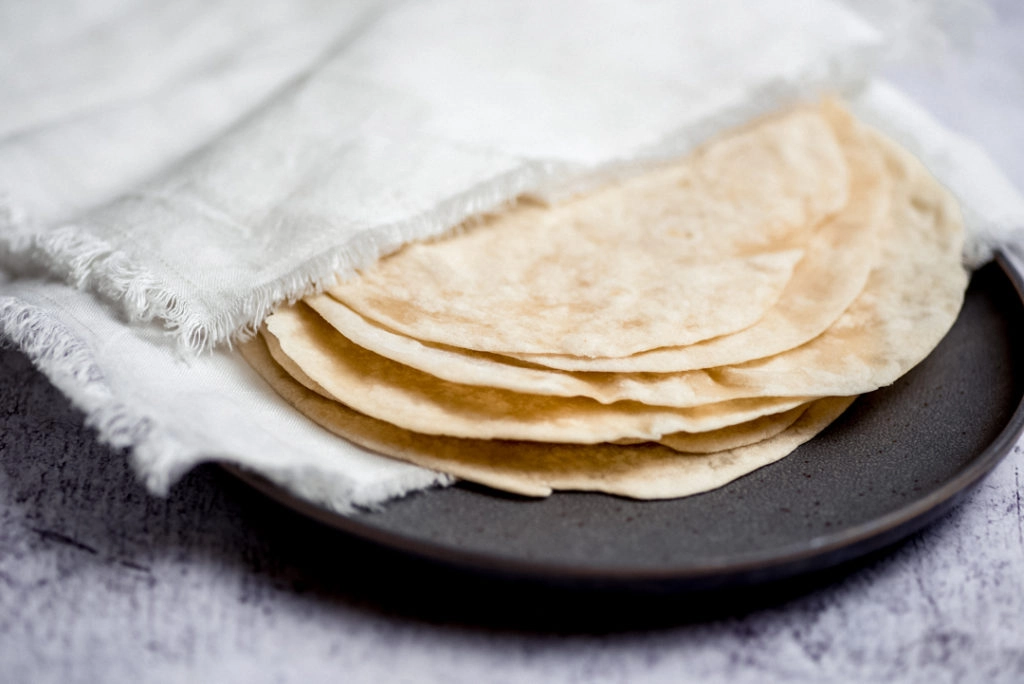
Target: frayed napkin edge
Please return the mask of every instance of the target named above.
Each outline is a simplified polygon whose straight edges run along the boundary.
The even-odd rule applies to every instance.
[[[243,458],[234,459],[229,455],[215,456],[178,438],[155,416],[150,416],[117,398],[108,384],[91,348],[53,313],[13,296],[0,297],[0,348],[14,348],[27,356],[30,361],[84,416],[84,425],[95,431],[99,442],[114,449],[127,452],[132,469],[149,492],[166,497],[174,485],[191,469],[203,462],[230,463],[248,471],[254,467]],[[431,472],[426,478],[418,472],[365,486],[356,486],[340,472],[331,472],[307,464],[298,463],[288,466],[258,466],[258,475],[285,489],[295,496],[341,514],[378,510],[389,501],[428,487],[444,487],[456,482],[450,475]]]
[[[122,251],[77,224],[69,223],[47,231],[40,230],[8,198],[0,197],[0,241],[0,267],[15,277],[31,276],[43,272],[79,290],[91,292],[116,305],[131,322],[159,321],[182,349],[193,354],[208,351],[218,344],[245,341],[253,336],[264,319],[276,307],[319,292],[412,241],[436,237],[473,218],[497,211],[541,186],[545,180],[568,173],[564,165],[546,162],[525,162],[514,169],[456,195],[432,209],[397,223],[380,225],[363,231],[316,257],[298,265],[290,272],[253,288],[228,311],[212,312],[177,294],[174,284],[154,275]]]
[[[13,297],[1,297],[0,302],[0,346],[17,349],[26,355],[35,367],[85,415],[85,426],[95,430],[101,442],[117,450],[131,449],[134,470],[143,475],[145,485],[152,492],[165,495],[173,484],[195,464],[179,458],[187,450],[184,444],[159,427],[159,422],[133,409],[114,395],[88,346],[52,313]]]

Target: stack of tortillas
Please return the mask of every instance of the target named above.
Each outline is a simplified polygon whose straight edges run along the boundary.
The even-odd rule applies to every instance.
[[[828,101],[776,114],[711,141],[685,160],[553,206],[522,202],[434,242],[409,245],[348,281],[269,316],[260,337],[242,346],[247,358],[287,400],[322,426],[372,450],[511,492],[542,497],[555,489],[595,490],[641,498],[668,498],[706,491],[785,456],[826,427],[860,394],[890,384],[926,356],[954,323],[968,279],[960,261],[964,228],[954,200],[914,157],[854,119],[837,103]]]

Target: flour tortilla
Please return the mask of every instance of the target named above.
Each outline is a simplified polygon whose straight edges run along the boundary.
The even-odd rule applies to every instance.
[[[665,435],[658,442],[679,452],[704,454],[725,451],[758,443],[778,435],[793,424],[807,411],[811,404],[802,404],[792,409],[779,413],[767,415],[744,423],[712,431],[695,433],[681,432]]]
[[[622,358],[584,358],[568,355],[514,354],[515,359],[535,365],[567,371],[634,373],[639,372],[675,372],[737,364],[778,354],[803,344],[825,331],[849,306],[863,289],[876,259],[879,233],[889,224],[891,185],[877,137],[838,104],[829,103],[825,110],[845,154],[850,172],[851,186],[849,203],[839,214],[829,219],[808,244],[806,253],[774,306],[756,324],[741,331],[686,346],[655,349]]]
[[[880,150],[867,131],[836,105],[826,109],[846,155],[851,175],[850,204],[823,225],[809,243],[805,258],[798,264],[779,301],[755,325],[740,332],[684,347],[651,351],[620,359],[583,359],[576,357],[519,356],[524,361],[583,370],[600,370],[675,372],[735,364],[789,350],[819,335],[842,314],[863,289],[876,258],[878,234],[882,226],[888,224],[891,187]],[[501,388],[518,392],[559,396],[588,396],[606,404],[627,399],[660,406],[689,406],[700,399],[689,391],[682,400],[669,383],[651,385],[625,378],[553,371],[491,354],[426,343],[389,330],[368,320],[327,294],[307,298],[305,302],[352,342],[382,355],[451,382]]]
[[[674,432],[703,432],[741,423],[766,415],[785,411],[816,397],[754,397],[719,403],[707,402],[683,409],[650,406],[632,401],[607,406],[588,398],[527,395],[494,388],[468,386],[447,382],[397,363],[351,343],[302,303],[279,309],[266,320],[265,331],[278,357],[285,356],[332,398],[366,414],[415,432],[481,439],[509,439],[590,444],[626,438],[654,441]]]
[[[816,228],[848,203],[849,179],[844,155],[822,106],[794,109],[712,142],[686,161],[552,207],[522,203],[442,241],[410,245],[370,267],[357,278],[328,289],[330,294],[367,318],[415,339],[480,351],[616,358],[659,347],[686,345],[747,328],[757,322],[778,299]]]
[[[319,425],[344,438],[373,451],[494,488],[531,497],[547,497],[554,490],[597,491],[640,499],[661,499],[681,497],[708,491],[782,458],[826,428],[852,402],[854,398],[831,398],[815,401],[795,423],[780,434],[754,445],[706,455],[686,455],[655,443],[634,446],[555,444],[464,439],[418,434],[372,418],[306,389],[275,363],[261,337],[242,344],[240,350],[249,363],[286,400]]]
[[[724,451],[750,445],[775,436],[793,424],[812,404],[807,403],[779,413],[762,416],[744,423],[705,432],[680,432],[664,435],[658,443],[680,452],[703,454]],[[272,335],[264,335],[263,339],[274,361],[296,381],[307,389],[331,401],[335,400],[328,391],[310,377],[280,349],[280,345]],[[629,439],[617,439],[612,443],[629,445],[644,444],[645,440]]]
[[[892,217],[887,239],[883,240],[879,263],[870,276],[864,291],[843,315],[823,334],[795,350],[744,364],[717,369],[717,377],[723,387],[748,388],[769,396],[786,396],[812,388],[824,395],[858,395],[894,382],[929,354],[953,325],[962,305],[969,276],[961,262],[964,234],[963,220],[955,200],[913,155],[875,133],[882,147],[893,183]],[[736,394],[728,391],[721,398]]]
[[[379,328],[327,295],[307,297],[303,302],[355,345],[375,352],[383,348],[388,352],[381,355],[449,382],[466,385],[499,388],[519,393],[564,397],[588,397],[606,405],[621,401],[637,401],[653,406],[688,408],[708,403],[704,396],[723,392],[717,377],[720,371],[713,369],[690,372],[678,378],[668,375],[654,376],[567,372],[529,366],[491,355],[426,344]]]
[[[955,201],[912,155],[872,132],[877,148],[882,151],[891,182],[890,214],[876,264],[862,293],[827,331],[800,347],[770,357],[732,366],[670,374],[637,374],[581,373],[544,376],[549,387],[562,388],[608,401],[624,397],[654,405],[688,408],[746,398],[846,396],[868,392],[891,383],[923,359],[935,347],[957,318],[968,278],[960,262],[964,227]],[[548,400],[550,407],[559,404],[553,397]]]

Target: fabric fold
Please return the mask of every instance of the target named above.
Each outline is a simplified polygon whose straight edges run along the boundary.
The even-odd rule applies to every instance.
[[[369,19],[355,11],[348,20],[350,37],[335,55],[216,137],[167,164],[155,177],[140,181],[137,170],[114,170],[104,182],[48,203],[31,196],[50,184],[17,180],[47,173],[68,161],[46,149],[49,139],[30,140],[21,162],[0,170],[0,183],[11,207],[24,207],[27,218],[0,231],[7,268],[28,260],[117,304],[132,320],[161,320],[188,350],[204,350],[251,330],[274,306],[348,275],[406,242],[439,234],[473,215],[492,210],[524,193],[555,198],[657,161],[682,155],[715,132],[796,101],[834,92],[853,94],[871,71],[881,43],[875,30],[841,5],[780,0],[771,4],[654,2],[628,12],[619,4],[565,1],[506,4],[441,1],[384,6]],[[96,133],[71,129],[65,149],[89,156],[85,141]]]

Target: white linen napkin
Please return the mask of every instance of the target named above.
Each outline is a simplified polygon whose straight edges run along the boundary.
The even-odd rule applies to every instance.
[[[93,154],[96,132],[61,139],[61,155],[47,153],[51,140],[16,136],[17,155],[1,154],[0,183],[20,217],[0,238],[10,252],[6,262],[30,260],[113,301],[133,318],[164,320],[190,349],[205,349],[260,321],[274,304],[349,273],[410,240],[442,232],[466,218],[526,192],[551,194],[567,183],[653,157],[678,156],[717,129],[824,91],[852,92],[863,82],[883,44],[877,31],[841,6],[826,2],[721,0],[713,3],[657,0],[635,9],[619,2],[539,1],[509,3],[436,0],[381,7],[369,20],[361,12],[334,19],[339,33],[350,37],[331,57],[221,134],[214,136],[184,157],[144,179],[135,167],[151,163],[137,138],[103,130],[104,145]],[[194,58],[188,45],[210,53],[209,44],[190,38],[176,64],[155,63],[154,70],[179,75]],[[134,93],[143,74],[127,74],[108,87]],[[162,130],[173,128],[170,112],[157,102]]]
[[[4,45],[4,56],[27,69],[0,73],[0,87],[15,94],[0,120],[0,260],[8,279],[0,288],[0,334],[27,352],[112,445],[130,448],[137,469],[152,491],[162,492],[196,462],[217,458],[251,467],[307,498],[339,510],[372,505],[409,490],[449,481],[442,476],[382,458],[326,434],[279,401],[224,343],[253,328],[278,302],[294,299],[416,238],[434,235],[526,192],[552,199],[658,159],[680,155],[715,132],[797,100],[838,91],[864,116],[917,153],[961,199],[970,223],[969,263],[977,265],[1024,224],[1024,201],[978,148],[948,132],[893,88],[870,78],[892,42],[845,6],[821,1],[593,3],[574,2],[248,3],[224,1],[175,9],[141,3],[84,10],[54,28],[24,30],[34,14],[21,19],[19,39]],[[45,279],[56,274],[75,288]]]

